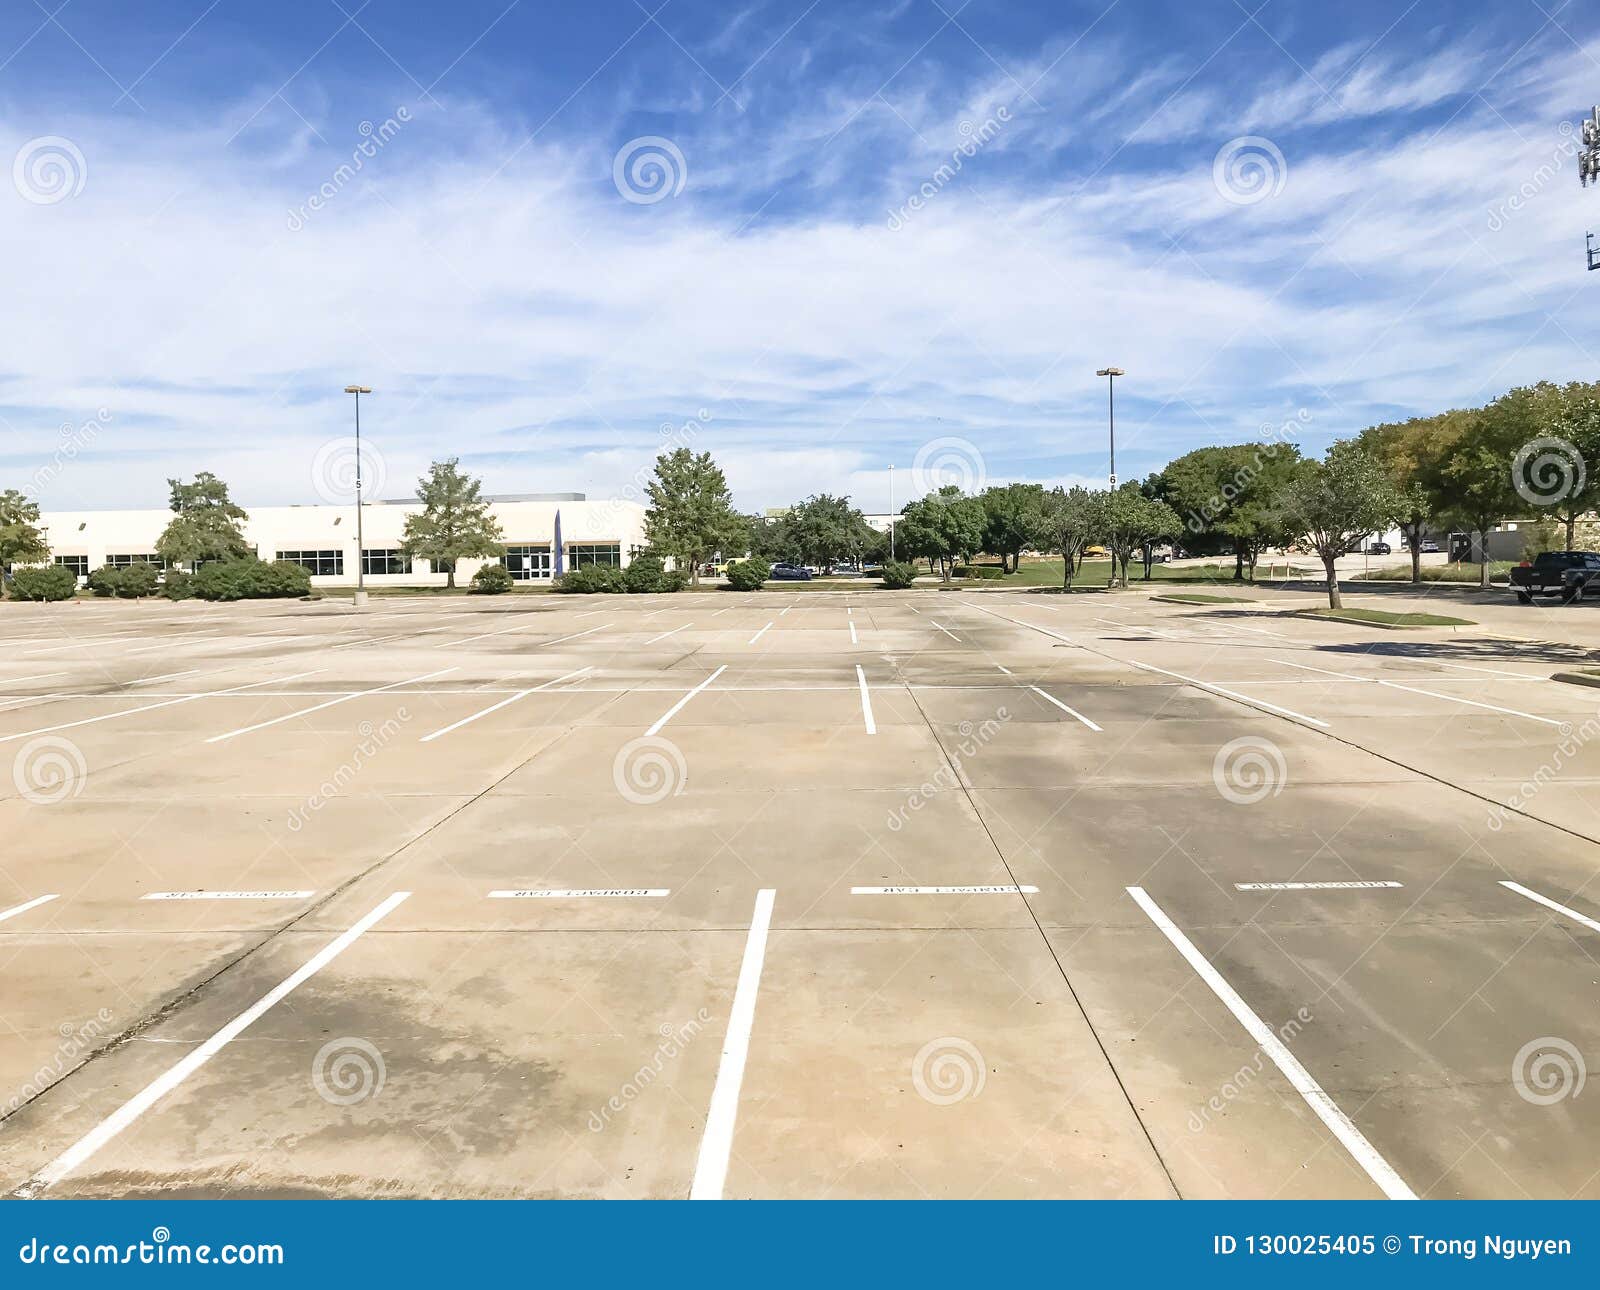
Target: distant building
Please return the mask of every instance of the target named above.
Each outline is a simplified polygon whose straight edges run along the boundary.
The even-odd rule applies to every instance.
[[[241,529],[261,560],[288,560],[307,567],[315,586],[354,584],[359,559],[368,585],[444,585],[447,574],[434,571],[426,561],[409,562],[400,550],[405,518],[422,510],[414,499],[370,502],[362,507],[363,548],[357,553],[354,503],[250,508]],[[562,571],[590,563],[625,567],[644,542],[644,506],[629,500],[591,501],[579,493],[499,495],[486,498],[502,530],[505,555],[496,560],[460,560],[456,580],[463,581],[485,563],[503,563],[516,581],[531,583],[551,580],[558,564],[555,543],[559,532]],[[69,567],[81,578],[102,565],[127,565],[146,560],[157,564],[155,542],[173,517],[169,510],[47,512],[41,517],[54,563]]]

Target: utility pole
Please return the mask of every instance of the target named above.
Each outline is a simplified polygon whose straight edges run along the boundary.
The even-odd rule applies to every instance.
[[[1110,458],[1109,486],[1115,490],[1117,484],[1115,461],[1114,416],[1114,384],[1115,378],[1126,374],[1124,370],[1116,367],[1108,367],[1097,370],[1096,375],[1108,377],[1108,419]]]
[[[354,605],[360,609],[367,604],[367,596],[364,586],[364,551],[362,513],[362,471],[360,437],[359,402],[361,394],[371,394],[371,388],[352,384],[346,386],[344,392],[353,395],[355,400],[355,465],[356,525],[357,547],[356,557],[357,587],[354,597]]]

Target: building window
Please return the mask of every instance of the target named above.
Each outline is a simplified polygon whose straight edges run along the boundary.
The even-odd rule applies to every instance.
[[[367,575],[409,575],[413,572],[411,558],[399,549],[364,549],[362,553],[362,572]]]
[[[157,568],[163,568],[167,566],[160,556],[154,553],[136,554],[119,554],[108,554],[106,563],[113,568],[126,568],[138,564],[149,564]]]
[[[86,578],[89,572],[89,563],[87,555],[67,555],[54,557],[54,565],[69,568],[77,578]]]
[[[343,574],[343,551],[336,550],[301,550],[277,552],[276,560],[300,564],[313,576],[339,576]]]
[[[551,548],[547,545],[507,545],[501,562],[515,580],[524,582],[550,578],[552,574],[552,559]]]
[[[574,569],[589,565],[621,566],[621,543],[610,544],[569,544],[566,549],[568,569]]]

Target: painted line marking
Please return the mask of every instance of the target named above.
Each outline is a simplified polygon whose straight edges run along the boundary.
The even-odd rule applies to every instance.
[[[208,744],[224,741],[323,710],[350,701],[355,698],[368,696],[392,690],[405,685],[428,680],[458,670],[452,667],[425,674],[366,690],[348,694],[299,710],[208,738],[204,742]]]
[[[724,1192],[738,1108],[776,889],[762,889],[758,891],[698,1157],[690,1193],[691,1200],[721,1200]]]
[[[1265,1022],[1252,1009],[1140,886],[1126,888],[1128,893],[1273,1062],[1319,1118],[1390,1200],[1416,1200],[1415,1194]]]
[[[197,674],[203,669],[189,669],[182,671],[128,682],[129,687],[152,684],[164,681]]]
[[[289,681],[321,673],[319,669],[280,678],[247,684],[222,690],[182,696],[135,708],[11,735],[0,736],[0,744],[33,736],[126,717],[140,713],[212,697],[218,697],[285,681]]]
[[[1564,724],[1562,720],[1538,715],[1410,686],[1383,679],[1366,677],[1329,670],[1281,659],[1269,659],[1270,662],[1354,681],[1379,685],[1407,692],[1523,718],[1558,727]]]
[[[1096,723],[1039,687],[1030,685],[1028,688],[1036,694],[1070,715],[1087,727],[1096,732],[1102,732],[1102,728]]]
[[[311,890],[212,891],[207,890],[189,891],[167,891],[146,893],[141,899],[148,901],[241,900],[294,900],[311,898],[316,893]]]
[[[18,1188],[14,1194],[20,1198],[36,1198],[74,1171],[186,1080],[265,1013],[344,952],[367,931],[409,897],[410,892],[400,891],[393,893],[266,994],[144,1088]]]
[[[974,895],[1007,894],[1036,894],[1039,890],[1038,886],[1024,885],[972,885],[968,886],[853,886],[850,893],[854,895]]]
[[[995,665],[999,671],[1008,676],[1015,675],[1010,670],[1002,665]]]
[[[981,605],[976,605],[969,602],[960,602],[968,607],[976,609],[999,619],[1030,630],[1036,631],[1068,644],[1075,644],[1072,638],[1047,628],[1003,615]]]
[[[870,699],[868,684],[862,667],[857,664],[856,669],[863,716],[867,735],[875,735],[877,730]]]
[[[1328,722],[1209,683],[1155,666],[1128,659],[1128,663],[1133,667],[1171,677],[1204,690],[1231,698],[1250,706],[1311,724],[1324,729],[1330,728]]]
[[[773,621],[770,621],[754,634],[746,644],[753,645],[760,639],[762,635],[774,625]]]
[[[587,898],[636,898],[640,897],[663,898],[670,894],[670,889],[637,889],[506,889],[489,891],[488,897],[492,899],[564,899]]]
[[[86,648],[94,645],[115,643],[139,639],[137,636],[128,635],[86,639],[70,643],[55,642],[40,648],[20,651],[20,656],[24,656],[49,652],[53,650],[68,650]]]
[[[859,644],[856,626],[851,618],[848,623],[851,642],[854,645]]]
[[[1451,668],[1530,681],[1537,681],[1541,682],[1549,679],[1549,674],[1539,675],[1516,672],[1503,669],[1488,668],[1447,662],[1436,659],[1429,659],[1425,661],[1436,666]]]
[[[30,900],[22,904],[0,912],[0,922],[8,920],[58,898],[58,894],[47,894]]]
[[[1141,631],[1159,637],[1170,638],[1173,634],[1152,627],[1126,623],[1106,618],[1097,618],[1095,621],[1117,626],[1126,630]]]
[[[960,638],[958,637],[947,628],[936,622],[931,622],[932,626],[945,634],[953,640],[960,641]]]
[[[726,665],[720,665],[709,677],[686,693],[660,718],[645,732],[647,737],[656,735],[690,700],[714,682],[726,669]]]
[[[1520,895],[1553,911],[1561,914],[1595,931],[1600,932],[1600,922],[1546,897],[1516,882],[1501,880],[1499,884]]]
[[[447,648],[515,631],[527,630],[539,626],[538,622],[517,624],[513,626],[479,634],[441,644],[438,648]],[[613,623],[606,623],[556,638],[541,645],[552,645],[591,634],[611,627]]]
[[[425,744],[474,722],[483,717],[517,702],[528,695],[547,689],[592,670],[589,665],[536,686],[517,691],[508,697],[423,737],[418,741]]]
[[[43,679],[50,679],[61,676],[67,675],[66,670],[43,674],[36,674],[20,677],[4,678],[0,683],[6,686]]]
[[[662,633],[644,642],[646,646],[667,638],[677,633],[690,627],[693,623],[685,623],[685,624]]]
[[[1401,888],[1403,884],[1396,881],[1358,880],[1341,881],[1273,882],[1235,883],[1235,888],[1240,891],[1334,890],[1351,889]]]

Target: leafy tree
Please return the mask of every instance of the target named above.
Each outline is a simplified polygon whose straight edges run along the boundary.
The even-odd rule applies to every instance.
[[[897,527],[897,541],[906,553],[938,560],[943,580],[949,584],[957,559],[970,556],[982,548],[986,521],[985,509],[978,499],[964,495],[959,486],[952,484],[909,504],[902,511],[902,518]]]
[[[1134,549],[1143,544],[1177,537],[1184,531],[1183,521],[1166,502],[1146,496],[1137,482],[1130,481],[1103,494],[1102,509],[1103,532],[1113,560],[1112,585],[1128,586],[1127,567]]]
[[[1380,463],[1398,492],[1400,504],[1394,518],[1411,551],[1413,583],[1421,583],[1421,542],[1423,534],[1438,509],[1439,501],[1428,482],[1443,463],[1443,454],[1451,438],[1452,418],[1460,419],[1461,413],[1446,413],[1369,427],[1357,437],[1357,443]]]
[[[1307,538],[1325,565],[1330,608],[1342,608],[1336,565],[1337,558],[1356,549],[1367,534],[1384,526],[1400,507],[1401,501],[1381,462],[1353,440],[1335,442],[1322,462],[1304,461],[1283,499],[1286,522]]]
[[[798,503],[774,527],[774,538],[785,558],[831,570],[834,565],[846,559],[859,562],[865,551],[874,544],[877,535],[866,522],[862,512],[851,505],[849,498],[820,494]]]
[[[1177,459],[1151,480],[1144,491],[1168,503],[1182,517],[1185,547],[1200,553],[1229,550],[1235,555],[1235,579],[1253,578],[1260,557],[1268,547],[1282,544],[1290,536],[1283,532],[1281,502],[1283,492],[1293,478],[1301,458],[1297,446],[1281,442],[1260,442],[1198,449]]]
[[[1563,388],[1560,411],[1547,423],[1547,433],[1571,446],[1571,460],[1567,463],[1569,486],[1560,490],[1549,511],[1565,525],[1564,550],[1577,549],[1577,530],[1579,522],[1600,504],[1600,385],[1573,384]]]
[[[38,526],[41,508],[17,490],[7,490],[0,494],[0,568],[8,572],[15,563],[32,564],[48,559],[50,553],[48,543],[43,532]]]
[[[651,547],[675,557],[680,567],[689,567],[692,585],[698,586],[700,564],[726,547],[745,546],[750,536],[749,525],[734,509],[724,474],[708,453],[695,454],[690,448],[680,447],[657,457],[654,478],[645,485],[649,503],[644,522],[645,537]]]
[[[432,464],[428,473],[418,481],[418,497],[423,509],[406,517],[401,548],[412,559],[426,559],[436,571],[442,567],[447,573],[447,587],[455,587],[456,562],[465,558],[486,558],[502,554],[502,530],[481,495],[481,481],[460,471],[458,458]]]
[[[254,555],[239,526],[249,517],[243,509],[231,501],[226,483],[209,472],[200,472],[189,483],[169,478],[170,508],[175,515],[156,542],[156,551],[168,564],[192,567],[201,562],[247,559]]]
[[[1038,528],[1045,497],[1044,486],[1037,484],[1013,483],[988,488],[979,496],[985,512],[983,547],[987,552],[1000,556],[1002,572],[1015,572],[1019,565],[1021,551],[1029,546]]]
[[[1063,561],[1063,590],[1069,590],[1074,576],[1081,562],[1084,549],[1102,533],[1104,528],[1104,495],[1079,486],[1069,488],[1055,487],[1044,495],[1029,544],[1040,550],[1060,555]]]
[[[1480,588],[1489,586],[1488,535],[1504,518],[1525,508],[1515,490],[1512,463],[1516,453],[1528,437],[1523,405],[1497,402],[1483,409],[1451,415],[1445,439],[1436,458],[1427,465],[1422,481],[1436,512],[1445,520],[1479,536]]]

